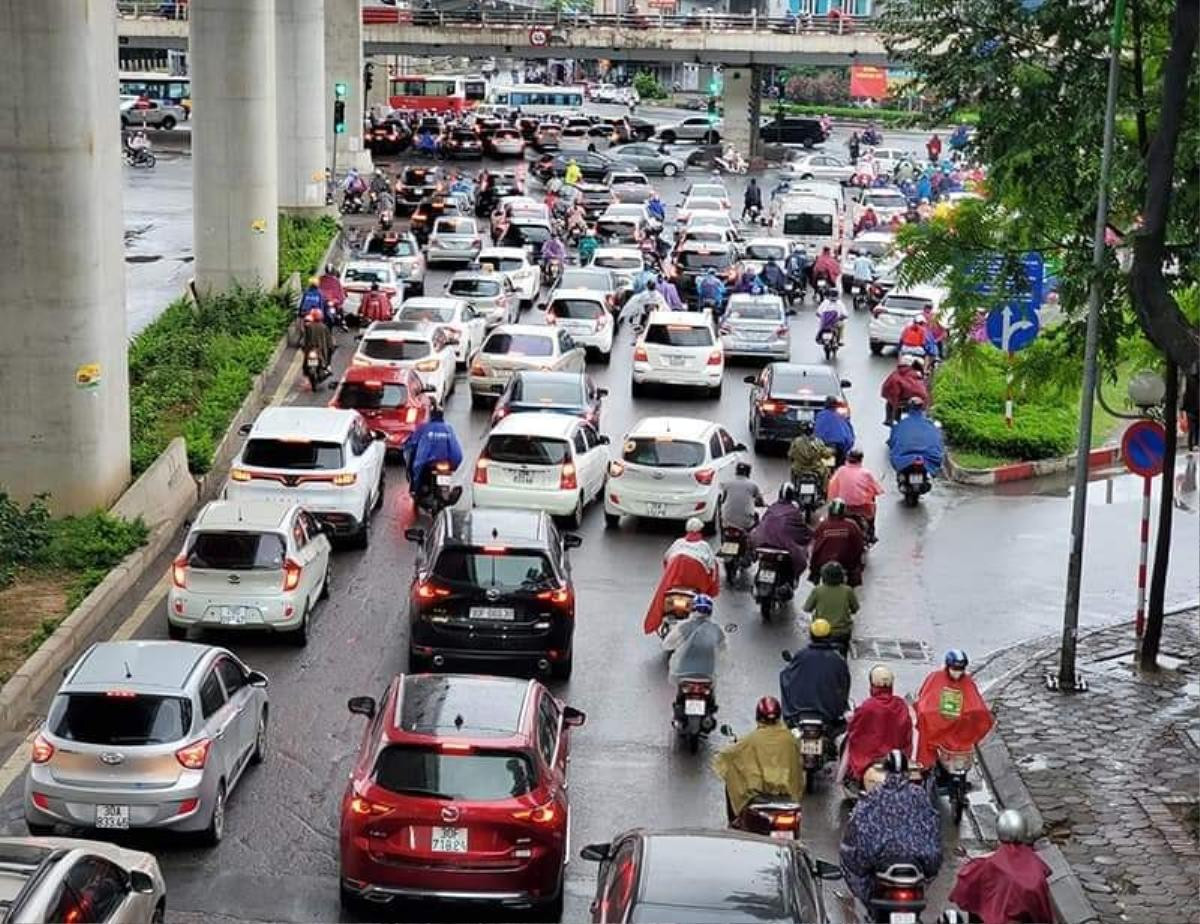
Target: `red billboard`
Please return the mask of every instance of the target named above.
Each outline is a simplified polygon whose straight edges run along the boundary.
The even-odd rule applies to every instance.
[[[856,98],[868,98],[878,100],[886,98],[888,93],[888,77],[886,68],[861,65],[852,65],[850,69],[850,96]]]

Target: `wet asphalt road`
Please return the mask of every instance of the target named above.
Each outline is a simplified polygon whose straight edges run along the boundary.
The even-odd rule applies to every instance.
[[[404,609],[414,550],[403,538],[400,472],[393,470],[383,514],[375,520],[370,549],[337,553],[333,597],[317,612],[310,643],[303,652],[250,636],[211,637],[271,676],[272,725],[268,761],[245,777],[230,799],[226,842],[213,851],[197,849],[159,838],[131,840],[157,853],[167,878],[170,920],[327,921],[342,919],[337,893],[338,804],[363,725],[344,708],[348,696],[378,695],[389,678],[406,667],[407,627]],[[899,691],[912,692],[947,647],[965,647],[976,660],[987,652],[1058,630],[1068,539],[1069,508],[1066,482],[1041,482],[990,491],[939,483],[916,510],[901,506],[894,491],[881,501],[878,524],[881,541],[871,553],[857,625],[858,642],[909,640],[920,659],[893,661]],[[692,756],[678,748],[668,721],[671,690],[658,644],[641,635],[640,620],[675,529],[625,523],[619,531],[605,531],[600,510],[592,508],[580,530],[585,542],[573,555],[578,604],[575,675],[554,691],[589,714],[586,726],[573,735],[572,851],[633,826],[722,826],[724,815],[720,785],[707,767],[716,739]],[[1087,628],[1132,612],[1139,485],[1124,476],[1092,489],[1082,620]],[[757,697],[776,692],[780,648],[803,645],[803,621],[790,613],[763,625],[746,590],[726,589],[718,599],[718,619],[735,630],[720,687],[721,719],[747,730]],[[689,415],[720,420],[748,443],[746,369],[730,366],[720,401],[670,395],[631,399],[629,386],[631,332],[622,327],[611,367],[589,367],[597,382],[609,389],[600,429],[616,443],[637,418],[653,414]],[[848,392],[867,465],[882,476],[888,473],[878,387],[895,360],[868,355],[865,315],[848,321],[847,345],[836,361],[840,373],[854,383]],[[834,860],[845,810],[826,781],[806,805],[804,837],[818,855]],[[485,430],[487,413],[471,410],[462,379],[447,411],[471,459]],[[586,919],[596,870],[575,858],[568,871],[565,921]],[[977,846],[969,817],[960,842],[947,821],[947,863],[930,893],[935,909],[952,884],[957,852]],[[811,307],[792,320],[794,360],[819,362]],[[1184,602],[1195,596],[1195,556],[1177,556],[1169,599]],[[754,457],[754,476],[765,492],[775,491],[785,474],[786,462],[777,457]],[[0,821],[6,831],[21,832],[19,782],[0,797]],[[865,695],[865,673],[880,658],[867,651],[851,663],[856,700]],[[1177,548],[1196,549],[1197,518],[1178,516]],[[139,634],[165,638],[161,606]],[[294,404],[324,401],[303,387],[285,398]],[[663,186],[664,199],[673,206],[681,179]],[[431,294],[449,274],[438,272],[426,282]],[[354,343],[341,334],[343,364]],[[413,919],[429,918],[428,909],[415,909]]]

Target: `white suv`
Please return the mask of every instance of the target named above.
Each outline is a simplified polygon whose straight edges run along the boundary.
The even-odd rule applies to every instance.
[[[899,347],[901,332],[928,308],[939,314],[944,325],[949,324],[943,313],[939,311],[945,296],[944,290],[931,286],[918,285],[903,290],[893,289],[885,295],[882,302],[872,310],[872,316],[869,326],[869,348],[872,354],[880,355],[886,347]]]
[[[635,343],[632,377],[632,392],[634,396],[642,395],[647,384],[703,387],[714,398],[721,397],[724,366],[724,351],[720,341],[715,338],[709,314],[704,312],[654,311]]]
[[[709,421],[682,417],[653,417],[640,420],[621,441],[620,450],[609,464],[604,504],[606,527],[618,527],[622,515],[654,519],[681,520],[696,517],[704,521],[708,530],[715,531],[719,523],[719,512],[724,484],[734,477],[735,463],[741,459],[746,447],[734,439],[724,427]]]
[[[468,376],[472,407],[481,407],[486,399],[498,397],[504,390],[513,373],[520,370],[560,371],[581,373],[585,371],[586,359],[584,349],[576,344],[567,331],[548,326],[518,325],[502,325],[491,332],[471,362]]]
[[[350,363],[356,366],[384,366],[394,368],[411,368],[416,371],[424,385],[431,389],[439,403],[444,403],[454,389],[457,360],[454,343],[440,326],[422,321],[401,321],[373,322],[361,336],[358,348]]]
[[[478,254],[477,261],[480,265],[491,264],[507,277],[518,294],[522,310],[531,308],[537,299],[542,285],[542,274],[540,266],[530,258],[525,250],[519,247],[484,247]]]
[[[474,468],[473,505],[478,506],[543,510],[552,515],[569,517],[572,528],[579,527],[585,505],[601,496],[604,487],[608,439],[598,434],[591,424],[573,416],[532,412],[506,416],[489,434]]]
[[[546,322],[568,332],[575,343],[595,352],[601,362],[607,365],[611,359],[614,336],[614,322],[608,309],[605,293],[593,290],[579,289],[555,289],[546,310]]]
[[[370,518],[383,504],[386,434],[372,431],[357,410],[283,406],[264,409],[253,424],[241,429],[249,436],[234,461],[224,489],[224,498],[233,501],[266,500],[301,505],[321,523],[331,526],[335,536],[349,536],[358,547],[368,546]]]

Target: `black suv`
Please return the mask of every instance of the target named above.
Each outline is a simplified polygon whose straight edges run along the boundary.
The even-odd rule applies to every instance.
[[[801,145],[807,149],[826,141],[826,135],[818,119],[794,117],[778,117],[760,126],[760,139],[764,143],[791,145]]]
[[[396,185],[396,193],[395,197],[398,214],[410,214],[426,198],[433,195],[438,187],[438,171],[436,167],[428,166],[406,167]]]
[[[697,281],[711,267],[717,277],[729,288],[736,282],[739,270],[737,253],[732,244],[709,242],[686,242],[679,249],[674,258],[674,263],[678,274],[674,281],[681,297],[690,303],[698,301]]]
[[[582,544],[579,535],[560,532],[546,512],[529,510],[477,508],[444,510],[429,529],[409,528],[405,537],[421,545],[410,593],[410,672],[439,667],[448,660],[518,662],[533,665],[559,679],[569,678],[572,669],[575,597],[567,551]]]

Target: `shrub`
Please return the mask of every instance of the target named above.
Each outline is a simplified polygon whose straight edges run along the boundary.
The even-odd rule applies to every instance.
[[[45,495],[38,495],[23,509],[4,492],[0,490],[0,588],[7,586],[12,580],[18,567],[29,564],[34,561],[48,543],[50,536],[50,517]]]
[[[332,216],[322,216],[318,218],[301,218],[280,214],[279,219],[279,267],[280,283],[284,284],[293,271],[304,277],[319,268],[329,243],[337,232],[338,224]]]
[[[49,541],[40,557],[42,564],[74,571],[101,570],[101,576],[134,550],[144,544],[148,536],[147,526],[140,520],[126,521],[98,510],[82,516],[64,518],[53,522]]]
[[[633,79],[633,86],[642,100],[653,100],[666,98],[668,94],[666,89],[653,74],[640,70]]]

